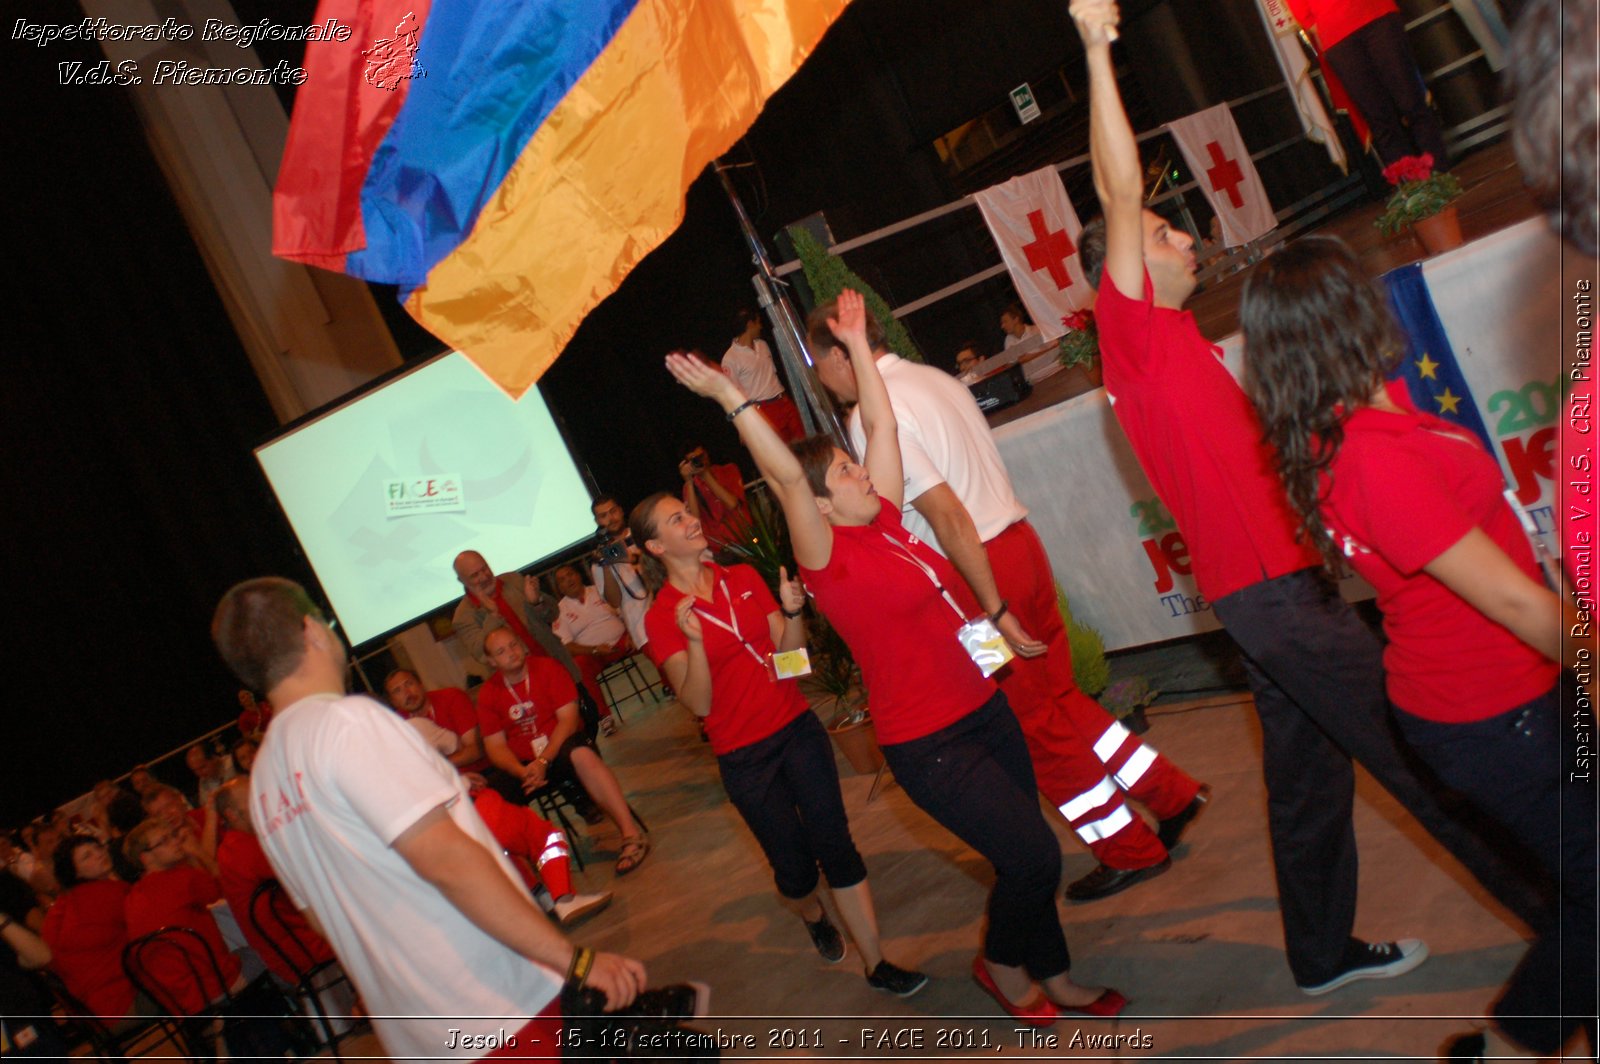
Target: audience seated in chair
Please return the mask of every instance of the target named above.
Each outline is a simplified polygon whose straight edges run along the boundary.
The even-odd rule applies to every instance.
[[[605,667],[623,659],[635,651],[622,617],[593,585],[588,584],[577,565],[563,565],[553,571],[552,580],[559,595],[558,614],[553,630],[577,665],[588,688],[601,690],[597,679]],[[602,734],[610,734],[616,725],[602,689],[602,701],[598,706]]]
[[[623,838],[616,868],[621,875],[632,871],[645,859],[649,847],[640,825],[633,817],[616,778],[579,725],[576,689],[561,669],[544,657],[529,657],[521,641],[507,628],[491,630],[485,640],[485,651],[498,670],[478,691],[479,724],[486,752],[495,766],[521,780],[524,793],[532,794],[553,780],[575,778],[618,827]]]
[[[143,805],[146,817],[158,821],[176,833],[179,844],[190,861],[214,875],[216,871],[215,856],[219,827],[214,808],[195,809],[177,788],[162,785],[144,795]],[[125,840],[124,851],[137,868],[137,859],[132,857]]]
[[[133,940],[164,928],[179,927],[191,929],[215,957],[222,981],[218,984],[209,959],[198,955],[192,943],[186,941],[182,947],[192,965],[164,950],[152,957],[149,976],[161,986],[163,998],[180,1004],[185,1015],[198,1012],[229,990],[242,989],[245,983],[240,960],[230,953],[207,906],[222,898],[221,886],[214,875],[195,865],[184,846],[181,829],[152,818],[139,825],[125,840],[126,855],[145,871],[129,891],[124,906],[128,934]]]
[[[122,952],[129,939],[124,911],[130,885],[117,876],[109,849],[97,840],[77,836],[60,845],[55,856],[55,874],[63,890],[45,916],[41,934],[54,954],[50,967],[69,993],[93,1015],[108,1018],[155,1011],[152,1003],[137,1004],[135,990],[121,967]],[[118,1027],[113,1019],[104,1020],[106,1028]]]
[[[262,883],[277,878],[256,837],[249,808],[249,780],[241,778],[227,782],[217,793],[215,803],[219,816],[227,827],[218,848],[219,879],[222,896],[226,899],[247,941],[274,975],[289,987],[298,983],[302,974],[284,958],[288,957],[305,969],[335,960],[333,950],[292,906],[288,906],[280,921],[260,926],[250,918],[252,897]],[[262,935],[277,926],[282,929],[281,939],[269,943]]]

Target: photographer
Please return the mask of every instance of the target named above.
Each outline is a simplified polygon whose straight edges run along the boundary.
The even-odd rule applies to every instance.
[[[683,480],[682,499],[689,513],[702,523],[703,530],[713,550],[717,551],[739,537],[738,525],[749,520],[742,477],[737,466],[732,464],[711,464],[704,444],[691,441],[685,443],[678,452],[683,456],[677,469]]]
[[[614,496],[602,495],[592,504],[592,512],[600,534],[601,546],[587,559],[591,581],[608,604],[620,614],[634,646],[642,650],[648,638],[643,619],[655,598],[638,567],[640,553],[625,525],[624,510]]]

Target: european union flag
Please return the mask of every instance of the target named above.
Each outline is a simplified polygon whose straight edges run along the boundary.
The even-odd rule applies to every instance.
[[[1489,455],[1496,451],[1480,412],[1463,375],[1437,313],[1419,264],[1411,264],[1383,274],[1391,306],[1405,334],[1407,345],[1404,356],[1390,379],[1404,380],[1416,408],[1468,429],[1478,435]]]

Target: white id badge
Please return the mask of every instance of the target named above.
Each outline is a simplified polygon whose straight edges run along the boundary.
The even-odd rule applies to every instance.
[[[550,739],[546,736],[541,734],[533,736],[532,743],[532,747],[535,757],[540,756],[549,745]]]
[[[767,658],[769,677],[775,681],[799,678],[810,674],[812,670],[807,648],[802,647],[792,650],[775,652]]]
[[[987,616],[967,621],[957,632],[958,640],[986,679],[1016,656],[994,623]]]

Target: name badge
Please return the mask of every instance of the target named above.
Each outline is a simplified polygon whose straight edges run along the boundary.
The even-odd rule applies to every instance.
[[[770,678],[775,681],[799,678],[810,674],[812,670],[807,649],[803,647],[792,650],[775,652],[768,657],[768,669]]]
[[[1014,652],[994,623],[987,616],[967,621],[957,632],[957,638],[969,656],[979,668],[983,676],[987,678],[1015,657]]]
[[[548,736],[540,734],[534,736],[532,740],[532,747],[535,757],[540,756],[548,746],[550,741]]]

